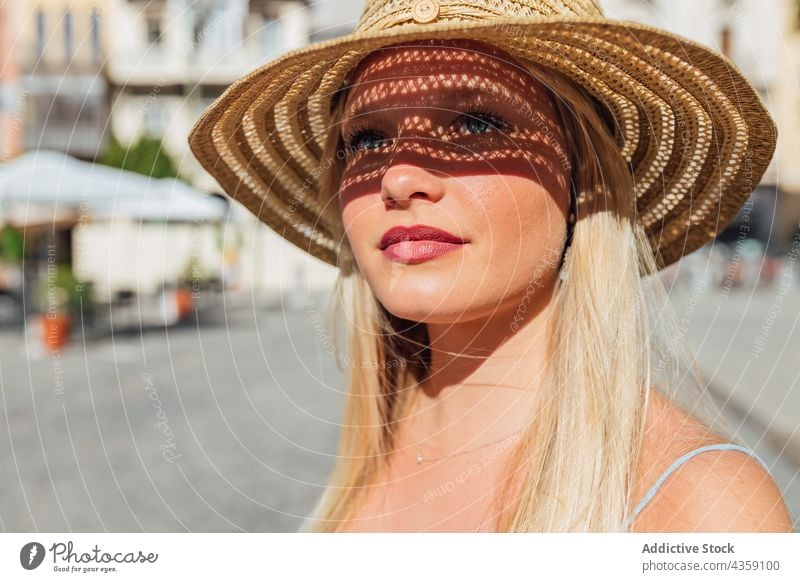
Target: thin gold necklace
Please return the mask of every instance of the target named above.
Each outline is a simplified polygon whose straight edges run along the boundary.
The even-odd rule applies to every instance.
[[[424,462],[430,462],[448,459],[454,457],[470,453],[503,441],[508,439],[522,432],[526,427],[523,428],[503,437],[481,445],[477,447],[463,451],[461,451],[448,455],[437,457],[428,457],[423,455],[418,445],[417,447],[417,451],[415,459],[417,464],[420,464]]]

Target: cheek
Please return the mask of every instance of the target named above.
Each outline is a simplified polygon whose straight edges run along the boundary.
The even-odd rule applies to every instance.
[[[374,202],[370,201],[375,197],[365,196],[349,200],[344,203],[340,203],[340,213],[342,224],[345,230],[350,246],[355,254],[363,252],[368,244],[376,238],[376,218],[374,206]]]
[[[527,264],[552,248],[558,247],[563,241],[565,222],[558,199],[563,195],[556,189],[547,187],[529,178],[517,176],[505,176],[501,179],[481,185],[481,195],[475,199],[480,205],[478,217],[480,222],[477,226],[494,260],[505,262],[513,259]]]
[[[486,299],[494,298],[500,302],[517,298],[528,290],[533,281],[539,286],[549,286],[555,278],[563,246],[565,231],[565,219],[559,204],[559,189],[552,190],[529,178],[506,176],[503,181],[505,185],[500,192],[493,188],[480,198],[483,207],[478,229],[481,234],[480,256],[484,265],[480,278],[481,295]]]

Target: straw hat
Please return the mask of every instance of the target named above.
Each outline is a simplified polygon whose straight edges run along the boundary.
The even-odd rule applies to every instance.
[[[262,66],[232,84],[199,118],[189,136],[190,149],[226,192],[286,239],[324,261],[336,266],[341,233],[331,207],[324,208],[317,196],[317,181],[324,165],[321,154],[329,130],[331,98],[357,63],[373,49],[398,43],[426,39],[472,39],[496,45],[516,58],[526,59],[564,72],[588,90],[607,109],[617,125],[615,139],[635,173],[638,218],[644,226],[661,268],[708,242],[730,223],[760,180],[775,150],[777,128],[755,91],[736,66],[720,54],[685,38],[641,24],[604,18],[597,0],[369,0],[354,33],[298,49]]]

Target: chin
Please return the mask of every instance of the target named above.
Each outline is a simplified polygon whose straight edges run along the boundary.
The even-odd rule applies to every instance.
[[[470,320],[475,318],[476,316],[470,313],[468,306],[452,306],[433,303],[429,307],[419,303],[403,302],[392,302],[388,305],[384,303],[384,307],[395,316],[413,322],[432,324],[453,324]]]
[[[377,295],[380,302],[389,312],[395,316],[409,321],[432,324],[453,324],[466,322],[480,318],[491,313],[492,307],[503,302],[503,297],[483,297],[479,296],[471,297],[457,289],[451,281],[446,284],[450,289],[440,293],[422,291],[421,286],[403,285],[397,285],[390,291],[386,288],[381,289]],[[475,290],[474,286],[469,288]]]
[[[529,314],[537,311],[542,301],[546,301],[555,282],[555,276],[540,288],[532,288],[524,286],[525,281],[516,282],[508,288],[490,285],[491,277],[483,280],[460,280],[455,276],[446,277],[438,275],[434,277],[411,276],[407,274],[392,281],[390,277],[382,278],[380,286],[374,287],[376,296],[386,310],[395,316],[409,321],[432,324],[457,324],[510,313],[516,310],[524,303]]]
[[[443,312],[457,312],[458,306],[452,306],[453,303],[463,303],[463,299],[458,301],[460,295],[452,283],[432,281],[428,278],[422,278],[406,275],[399,277],[388,274],[384,277],[379,277],[379,285],[371,285],[377,298],[387,311],[398,317],[412,321],[430,321],[430,317],[434,317]]]

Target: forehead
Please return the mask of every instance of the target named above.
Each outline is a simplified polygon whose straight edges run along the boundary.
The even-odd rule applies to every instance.
[[[475,41],[459,40],[406,43],[376,50],[363,59],[354,71],[349,84],[345,113],[347,117],[358,116],[374,109],[395,106],[424,106],[439,103],[444,99],[483,96],[490,98],[536,102],[547,98],[549,92],[526,68],[509,54],[495,46]]]

